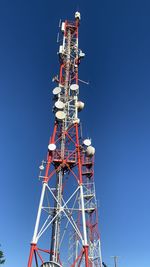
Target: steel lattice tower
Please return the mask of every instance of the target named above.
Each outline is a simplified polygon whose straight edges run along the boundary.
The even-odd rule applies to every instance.
[[[63,42],[59,49],[60,72],[58,76],[52,79],[59,84],[53,90],[53,100],[54,102],[53,111],[55,115],[55,120],[53,132],[49,142],[47,156],[40,167],[40,173],[39,177],[42,181],[42,191],[31,245],[28,263],[28,267],[56,267],[61,266],[65,267],[69,266],[74,267],[82,266],[91,267],[102,267],[100,240],[98,229],[97,202],[96,200],[94,180],[94,157],[95,149],[91,145],[91,139],[82,139],[80,121],[78,117],[78,112],[83,109],[84,103],[79,101],[78,68],[80,61],[85,55],[78,47],[78,30],[80,19],[80,12],[75,12],[75,21],[66,21],[61,24],[61,29],[63,37]]]

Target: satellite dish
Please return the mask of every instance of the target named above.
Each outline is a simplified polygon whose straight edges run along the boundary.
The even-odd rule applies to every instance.
[[[66,116],[64,112],[62,111],[57,111],[55,115],[58,120],[62,120],[65,119]]]
[[[50,151],[54,151],[56,149],[56,145],[52,143],[48,145],[48,150]]]
[[[78,109],[78,111],[81,111],[84,107],[84,103],[82,101],[78,101],[76,105]]]
[[[41,267],[61,267],[61,265],[55,262],[49,261],[51,262],[46,262],[41,265]]]
[[[55,87],[53,90],[53,94],[56,95],[57,95],[61,92],[61,88],[59,87]]]
[[[64,103],[58,100],[55,104],[55,107],[58,109],[63,109],[65,105]]]
[[[73,91],[77,91],[79,89],[79,85],[77,84],[72,84],[70,87],[71,90]]]
[[[85,139],[83,142],[84,145],[86,146],[90,146],[91,144],[91,140],[89,139]]]
[[[95,148],[91,146],[88,146],[86,150],[86,154],[88,157],[92,157],[95,153]]]

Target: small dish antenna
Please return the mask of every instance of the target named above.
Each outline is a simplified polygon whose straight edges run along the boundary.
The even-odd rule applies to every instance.
[[[86,146],[90,146],[91,144],[91,139],[85,139],[83,142],[84,145]]]
[[[79,85],[77,84],[72,84],[70,87],[71,90],[73,91],[77,91],[79,89]]]
[[[85,102],[79,101],[76,103],[76,105],[78,109],[78,111],[81,111],[84,107],[85,104],[83,103]]]
[[[54,151],[56,149],[56,145],[54,143],[50,143],[48,146],[48,150],[50,151]]]
[[[61,92],[61,88],[59,87],[55,87],[53,90],[53,94],[56,95],[57,95]]]
[[[62,101],[58,100],[55,104],[55,107],[58,109],[62,109],[66,106],[65,105]]]
[[[86,153],[87,157],[92,157],[95,153],[95,148],[92,146],[88,146],[86,150]]]
[[[62,120],[65,119],[66,116],[64,112],[62,111],[57,111],[55,115],[58,120]]]

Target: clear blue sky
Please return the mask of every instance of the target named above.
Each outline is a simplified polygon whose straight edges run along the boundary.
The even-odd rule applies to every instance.
[[[29,250],[29,244],[32,237],[41,186],[37,179],[39,162],[44,158],[53,124],[53,116],[51,110],[51,92],[54,86],[50,79],[58,72],[58,64],[56,39],[59,19],[73,18],[75,12],[78,8],[81,13],[82,18],[80,30],[80,47],[86,54],[86,58],[80,66],[80,78],[91,82],[89,86],[80,86],[81,98],[86,104],[85,108],[81,115],[85,134],[91,137],[96,149],[95,179],[98,199],[100,204],[99,211],[100,222],[99,226],[101,234],[103,259],[110,267],[114,266],[110,255],[120,255],[119,267],[150,267],[150,208],[150,91],[150,2],[145,0],[119,0],[81,1],[19,0],[0,0],[0,115],[1,129],[0,133],[1,145],[0,153],[1,171],[0,204],[0,242],[7,258],[4,267],[25,267],[27,262]]]

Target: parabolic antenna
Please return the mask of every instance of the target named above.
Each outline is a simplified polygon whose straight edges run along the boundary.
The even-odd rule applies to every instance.
[[[60,267],[62,266],[55,262],[46,262],[42,264],[41,267]]]
[[[90,146],[91,144],[91,140],[89,139],[85,139],[83,142],[84,145],[86,146]]]
[[[48,146],[48,150],[50,151],[54,151],[56,149],[56,145],[52,143],[51,142]]]
[[[86,150],[86,154],[88,157],[92,157],[95,153],[95,148],[91,146],[88,146]]]
[[[77,84],[72,84],[70,87],[71,90],[73,91],[77,91],[79,89],[79,85]]]
[[[62,111],[57,111],[55,115],[58,120],[62,120],[65,119],[65,115],[66,116],[64,112]]]
[[[55,107],[58,109],[63,109],[65,105],[63,102],[58,100],[55,104]]]
[[[56,95],[57,95],[61,92],[61,88],[59,87],[55,87],[53,90],[53,94]]]
[[[76,105],[78,109],[78,111],[81,111],[84,107],[84,103],[82,101],[78,101]]]

